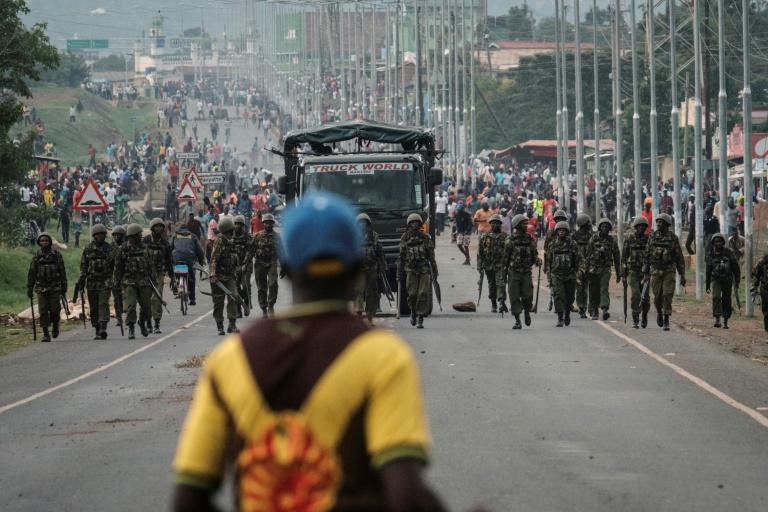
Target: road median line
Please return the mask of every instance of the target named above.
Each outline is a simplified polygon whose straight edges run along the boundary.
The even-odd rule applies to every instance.
[[[597,323],[606,330],[631,345],[636,349],[653,359],[658,363],[669,368],[679,375],[717,398],[728,405],[748,416],[765,428],[768,428],[768,418],[757,410],[742,403],[733,398],[729,395],[721,391],[704,380],[679,366],[671,362],[662,356],[654,352],[638,341],[610,326],[602,321],[598,321]]]
[[[210,310],[197,318],[178,328],[172,332],[148,344],[78,376],[29,396],[25,398],[0,407],[0,414],[2,414],[68,387],[113,367],[137,355],[158,345],[191,327],[210,315],[214,312]]]

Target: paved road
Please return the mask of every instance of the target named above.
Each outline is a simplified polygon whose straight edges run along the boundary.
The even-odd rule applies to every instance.
[[[568,329],[557,329],[552,314],[535,315],[533,328],[512,332],[512,320],[489,314],[487,301],[476,315],[445,311],[427,319],[425,331],[411,328],[405,319],[382,318],[380,324],[396,329],[411,342],[421,365],[435,445],[430,477],[454,511],[482,503],[496,511],[766,511],[768,507],[768,419],[755,409],[768,406],[767,368],[675,329],[665,334],[655,328],[636,332],[619,323],[578,320]],[[176,311],[164,322],[165,334],[132,341],[115,337],[114,326],[107,342],[92,342],[83,330],[74,330],[53,344],[29,346],[0,360],[0,510],[7,512],[53,509],[69,511],[166,510],[171,484],[169,464],[198,369],[176,367],[190,357],[207,353],[218,340],[206,299],[184,318]],[[475,298],[476,271],[461,265],[459,252],[443,239],[437,247],[445,305]],[[613,319],[618,318],[619,304],[614,304]]]

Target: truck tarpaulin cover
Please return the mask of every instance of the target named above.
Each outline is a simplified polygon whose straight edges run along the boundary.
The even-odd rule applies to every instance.
[[[363,140],[384,143],[413,145],[413,150],[419,147],[429,150],[433,149],[433,138],[427,131],[417,128],[402,127],[368,121],[349,121],[327,125],[314,129],[298,130],[290,132],[285,136],[283,146],[287,152],[303,143],[318,144],[330,144],[358,138]]]

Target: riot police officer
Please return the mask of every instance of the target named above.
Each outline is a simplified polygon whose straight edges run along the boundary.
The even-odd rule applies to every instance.
[[[143,242],[149,253],[152,266],[151,286],[154,285],[151,301],[151,314],[154,321],[154,333],[161,334],[160,325],[163,310],[162,299],[165,274],[169,277],[172,290],[176,291],[175,278],[173,268],[173,258],[170,245],[165,235],[166,228],[165,223],[161,218],[155,218],[150,223],[151,234],[144,237]],[[147,329],[153,329],[150,323]]]
[[[660,214],[656,221],[657,230],[651,234],[648,241],[646,261],[644,271],[644,278],[649,279],[654,296],[654,303],[657,313],[657,324],[666,331],[670,330],[669,323],[669,318],[672,312],[672,299],[675,287],[675,272],[679,273],[681,286],[685,286],[686,281],[683,255],[678,237],[670,229],[673,219],[667,214]]]
[[[750,291],[753,297],[759,296],[761,300],[761,305],[763,316],[764,331],[768,332],[768,254],[765,254],[752,270],[752,275],[753,287]]]
[[[67,288],[66,272],[63,259],[60,253],[53,248],[51,234],[42,231],[37,238],[37,243],[40,248],[33,257],[28,271],[27,282],[27,296],[32,300],[33,294],[37,293],[39,320],[43,333],[42,342],[51,342],[49,327],[53,327],[51,331],[54,339],[58,337],[62,294],[66,294]]]
[[[116,253],[115,258],[113,280],[115,286],[123,291],[123,303],[126,313],[125,321],[129,331],[129,339],[135,339],[135,324],[137,320],[137,304],[139,308],[138,320],[141,333],[145,338],[149,333],[148,326],[150,322],[150,304],[153,291],[149,282],[153,268],[153,263],[149,251],[143,244],[141,239],[142,229],[138,224],[130,224],[126,229],[126,243],[121,246]]]
[[[240,264],[237,254],[237,249],[232,240],[233,234],[235,228],[233,220],[229,217],[223,217],[218,226],[220,237],[216,240],[211,255],[209,280],[211,284],[211,293],[213,301],[213,315],[216,322],[219,335],[224,335],[224,301],[227,300],[227,312],[228,322],[227,333],[239,332],[236,323],[238,294],[237,283],[237,276]],[[233,295],[229,295],[219,287],[218,283],[225,287]]]
[[[589,284],[589,307],[592,320],[598,320],[598,308],[602,310],[602,317],[604,321],[610,318],[610,301],[609,286],[611,274],[611,266],[615,267],[616,281],[621,282],[620,254],[618,244],[614,236],[610,234],[613,226],[609,219],[601,219],[598,224],[598,231],[591,239],[587,247],[582,270]]]
[[[114,305],[116,322],[119,327],[123,324],[123,314],[122,291],[118,287],[114,286],[112,288],[112,295],[114,299]],[[111,235],[113,244],[112,245],[115,252],[124,244],[125,240],[126,231],[124,226],[118,225],[112,229]]]
[[[408,306],[411,312],[411,324],[423,329],[423,317],[428,314],[432,287],[432,279],[436,279],[438,275],[433,243],[428,234],[421,232],[422,218],[418,213],[411,213],[406,220],[407,230],[401,238],[399,246],[398,273],[398,280],[404,271]]]
[[[631,290],[631,307],[633,323],[633,328],[647,328],[647,317],[650,306],[650,300],[644,300],[643,293],[644,284],[643,269],[645,262],[648,238],[645,233],[648,227],[648,220],[643,216],[638,216],[633,220],[632,227],[633,231],[625,239],[621,257],[622,265],[622,271],[624,282]]]
[[[102,340],[107,338],[106,328],[110,318],[109,303],[109,298],[112,291],[112,280],[114,269],[114,259],[115,255],[113,247],[106,242],[107,230],[103,224],[96,224],[91,229],[91,236],[92,240],[84,250],[81,257],[80,270],[80,276],[76,288],[86,290],[90,309],[90,321],[95,330],[94,340]]]
[[[571,235],[579,251],[579,258],[582,262],[586,253],[586,249],[593,235],[591,218],[585,214],[579,214],[576,219],[577,230]],[[588,307],[588,282],[582,278],[576,281],[576,289],[575,296],[576,304],[579,310],[580,318],[586,318]]]
[[[361,265],[362,275],[356,286],[356,308],[359,314],[364,313],[371,324],[378,307],[380,298],[379,283],[379,276],[386,272],[387,268],[383,247],[379,240],[378,234],[373,229],[371,219],[367,214],[362,213],[357,216],[357,222],[361,225],[363,234],[363,242],[361,256]]]
[[[501,300],[503,305],[507,294],[510,302],[509,309],[515,319],[514,329],[522,329],[519,315],[523,312],[525,325],[530,327],[531,321],[530,312],[533,306],[533,286],[532,269],[534,265],[540,266],[542,262],[538,255],[536,240],[527,233],[527,218],[523,213],[514,216],[511,222],[512,233],[506,242],[503,263],[503,283],[506,283],[507,291],[502,286]]]
[[[487,279],[488,296],[491,301],[492,309],[493,314],[497,312],[497,298],[499,291],[498,286],[503,274],[503,261],[505,250],[505,245],[508,238],[508,235],[502,231],[502,217],[497,214],[492,216],[489,220],[491,231],[481,235],[478,246],[477,261],[478,271],[482,280],[484,272]]]
[[[262,222],[264,226],[264,230],[254,235],[251,242],[251,247],[247,259],[254,262],[254,270],[258,301],[264,317],[274,314],[274,306],[277,300],[278,288],[278,272],[282,278],[283,273],[278,271],[278,234],[274,231],[275,219],[272,214],[267,213],[262,215]]]
[[[706,264],[706,293],[712,293],[712,309],[715,320],[714,327],[728,329],[728,321],[732,314],[732,296],[734,283],[737,289],[741,278],[739,261],[732,250],[725,246],[726,242],[725,237],[719,233],[715,233],[712,237]]]
[[[251,296],[251,290],[250,281],[253,270],[253,266],[251,260],[247,257],[251,242],[251,237],[245,229],[245,217],[242,215],[236,215],[234,219],[235,228],[232,240],[237,252],[238,260],[241,264],[237,277],[238,285],[238,294],[242,301],[238,305],[238,318],[245,316],[249,316],[250,312]]]
[[[548,254],[549,259],[547,266],[550,272],[549,280],[552,284],[551,292],[553,295],[555,311],[558,318],[557,327],[569,326],[571,322],[570,315],[574,299],[578,276],[580,280],[580,253],[577,245],[570,235],[570,227],[567,221],[559,221],[555,228],[556,238],[551,241]]]

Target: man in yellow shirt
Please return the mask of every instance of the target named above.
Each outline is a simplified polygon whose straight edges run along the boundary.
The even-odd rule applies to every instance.
[[[356,213],[346,202],[330,194],[310,194],[283,215],[280,260],[292,283],[295,305],[288,311],[257,321],[241,333],[227,337],[207,358],[178,444],[174,465],[177,485],[174,502],[175,511],[214,510],[213,496],[229,469],[234,469],[237,510],[303,512],[397,510],[441,512],[444,508],[422,479],[422,470],[428,459],[429,439],[417,366],[409,346],[393,332],[372,328],[349,309],[359,275],[362,233],[355,220]]]
[[[487,201],[483,201],[481,205],[481,209],[477,210],[474,215],[473,219],[475,224],[477,228],[478,233],[487,233],[491,231],[490,218],[495,214],[490,209],[489,203]]]

